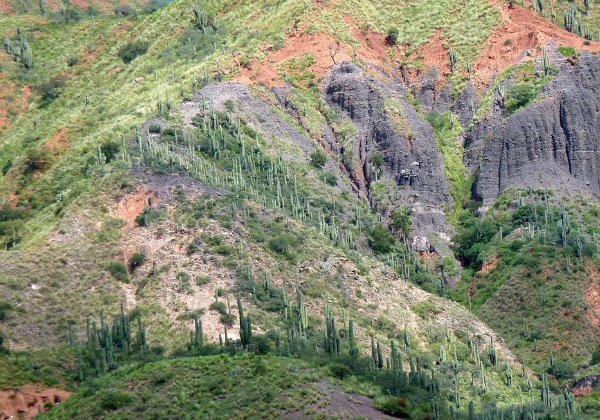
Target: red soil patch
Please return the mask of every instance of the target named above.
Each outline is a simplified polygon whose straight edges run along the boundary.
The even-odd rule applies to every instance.
[[[491,259],[491,260],[484,263],[480,271],[483,273],[489,273],[495,270],[497,267],[499,260],[499,259],[496,255],[495,257]]]
[[[474,71],[482,82],[487,83],[496,75],[500,73],[507,67],[517,62],[524,57],[526,51],[539,48],[551,42],[574,47],[578,49],[594,52],[600,52],[600,42],[590,42],[590,45],[584,45],[585,40],[557,26],[551,22],[535,14],[532,10],[515,5],[513,8],[509,8],[507,3],[496,0],[491,1],[500,8],[504,23],[496,28],[494,34],[487,40],[486,45],[474,67]]]
[[[54,134],[51,139],[45,142],[44,145],[47,149],[54,152],[61,151],[65,149],[69,146],[70,142],[70,138],[68,136],[68,132],[67,128],[62,128]]]
[[[4,390],[0,391],[0,419],[10,419],[14,418],[25,419],[33,419],[41,412],[47,412],[53,406],[61,403],[67,400],[73,393],[61,389],[51,388],[44,389],[33,384],[23,385],[19,390]]]
[[[277,70],[290,58],[300,56],[306,53],[311,53],[316,63],[310,67],[318,79],[324,77],[336,63],[352,60],[353,50],[351,46],[340,43],[333,37],[327,34],[320,33],[314,34],[307,34],[300,30],[289,37],[284,48],[268,53],[267,58],[261,62],[253,62],[249,68],[242,68],[240,73],[233,79],[246,84],[254,84],[259,83],[269,87],[283,85],[284,82]],[[385,61],[385,54],[388,49],[384,36],[376,33],[365,33],[358,30],[353,30],[354,37],[360,42],[361,46],[353,51],[359,59],[374,63],[381,63]],[[352,28],[351,20],[348,16],[345,20]],[[267,46],[267,50],[273,48]]]
[[[427,43],[421,47],[412,55],[411,60],[422,59],[424,64],[428,68],[436,68],[439,70],[442,77],[448,76],[451,72],[451,67],[450,63],[449,50],[444,44],[441,31],[439,29]]]
[[[0,73],[0,128],[7,127],[11,125],[11,115],[18,115],[24,113],[28,108],[32,91],[31,87],[26,85],[22,89],[20,94],[17,94],[17,86],[15,83],[7,81],[5,73]],[[0,61],[7,61],[11,59],[6,54],[2,54]]]
[[[10,4],[5,0],[0,0],[0,12],[5,13],[10,13],[12,10],[12,8]]]
[[[599,328],[600,328],[600,276],[597,269],[594,265],[595,263],[591,262],[587,265],[590,272],[590,276],[591,282],[586,291],[585,295],[586,301],[590,306],[587,312],[587,315],[592,324]]]
[[[125,221],[127,223],[127,227],[131,227],[135,226],[135,220],[144,210],[146,208],[150,206],[149,202],[151,198],[153,208],[158,205],[158,198],[153,192],[149,191],[142,187],[139,187],[135,192],[123,198],[119,203],[113,212],[114,216]]]

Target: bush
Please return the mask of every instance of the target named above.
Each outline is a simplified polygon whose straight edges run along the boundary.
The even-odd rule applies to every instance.
[[[107,411],[113,411],[123,407],[129,404],[134,400],[132,395],[128,393],[120,391],[109,391],[100,397],[100,407]]]
[[[118,261],[110,261],[107,266],[107,269],[114,278],[120,281],[127,282],[129,281],[127,267],[122,263]]]
[[[390,45],[394,45],[398,42],[399,36],[399,29],[395,27],[392,27],[388,29],[387,33],[386,42]]]
[[[232,314],[230,314],[224,313],[226,314],[221,314],[220,319],[220,321],[224,324],[228,326],[233,326],[236,320],[236,316]]]
[[[271,239],[268,242],[268,246],[270,250],[289,259],[293,259],[294,255],[293,248],[297,243],[296,239],[289,235],[285,234],[281,234]]]
[[[328,172],[327,172],[323,174],[323,179],[326,184],[332,186],[336,186],[337,184],[337,178],[335,174]]]
[[[135,10],[129,6],[125,5],[119,5],[114,8],[114,10],[115,16],[120,17],[136,17],[137,14]]]
[[[374,227],[370,234],[369,244],[372,249],[377,253],[385,253],[389,252],[395,243],[395,239],[388,229],[382,225],[378,225]]]
[[[119,57],[120,57],[126,65],[133,61],[137,57],[146,53],[148,49],[149,45],[147,42],[141,41],[134,41],[128,43],[120,49],[119,53]]]
[[[140,226],[147,226],[154,222],[160,221],[166,219],[166,213],[162,210],[150,207],[144,210],[140,215],[136,217],[136,223]]]
[[[577,51],[574,47],[560,46],[558,49],[559,52],[564,56],[570,58],[576,57],[577,55]]]
[[[120,144],[114,141],[109,141],[100,146],[101,152],[106,158],[106,163],[113,161],[117,156],[120,150]]]
[[[407,409],[408,407],[408,402],[405,398],[397,397],[387,397],[382,401],[377,404],[377,408],[389,415],[400,418],[410,418],[410,414]]]
[[[511,86],[504,101],[504,105],[509,113],[513,113],[526,106],[532,101],[534,100],[538,93],[538,90],[534,84],[527,82],[523,82]]]
[[[555,377],[559,380],[571,379],[575,373],[575,369],[569,364],[565,362],[557,361],[553,369],[549,367],[549,373],[553,373]]]
[[[5,321],[8,317],[10,313],[13,309],[13,307],[10,303],[6,302],[0,302],[0,321]]]
[[[352,375],[352,371],[350,367],[344,364],[339,363],[335,363],[329,366],[332,375],[336,378],[342,380]]]
[[[65,78],[61,77],[57,77],[48,81],[37,86],[36,90],[41,96],[41,102],[40,106],[43,107],[48,106],[52,102],[59,97],[66,84]]]
[[[26,176],[27,175],[43,170],[48,166],[50,161],[50,157],[49,152],[45,149],[33,149],[27,154],[26,163],[26,167],[24,172]]]
[[[327,158],[327,157],[324,151],[319,147],[318,147],[311,153],[310,157],[310,161],[311,165],[318,169],[322,169],[326,162]]]
[[[132,256],[129,261],[129,270],[130,272],[134,272],[136,268],[137,268],[142,265],[146,261],[146,257],[144,253],[142,252],[137,252],[132,255]]]
[[[0,354],[7,354],[9,353],[8,344],[8,339],[4,332],[1,329],[0,331]]]
[[[391,217],[392,218],[391,227],[396,231],[401,231],[404,236],[410,235],[410,231],[412,226],[411,214],[412,212],[410,208],[405,207],[401,207],[394,210]]]
[[[600,343],[599,343],[594,351],[592,355],[591,363],[592,365],[600,363]]]

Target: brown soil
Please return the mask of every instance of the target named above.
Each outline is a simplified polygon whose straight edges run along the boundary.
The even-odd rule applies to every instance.
[[[419,59],[423,60],[424,65],[428,68],[437,68],[440,72],[440,76],[445,77],[451,73],[451,69],[449,53],[449,49],[444,44],[441,31],[439,29],[429,41],[417,50],[411,57],[412,60]]]
[[[0,0],[0,12],[5,13],[10,13],[12,10],[12,8],[10,4],[5,0]]]
[[[585,40],[559,27],[528,9],[516,5],[512,8],[508,8],[508,3],[497,0],[492,0],[500,9],[504,23],[497,27],[493,35],[487,40],[486,45],[474,67],[474,71],[480,81],[487,84],[494,76],[500,73],[507,67],[517,62],[525,56],[528,50],[536,50],[549,43],[572,46],[578,49],[594,52],[600,52],[600,42],[592,42],[588,45],[584,45]]]
[[[600,328],[600,276],[594,262],[589,262],[588,267],[590,274],[590,284],[586,290],[585,298],[590,307],[587,312],[588,317],[592,324],[599,328]]]
[[[127,227],[134,227],[136,218],[143,212],[145,208],[149,206],[149,199],[152,199],[152,206],[154,207],[158,205],[158,197],[153,192],[149,191],[142,187],[140,187],[133,193],[125,197],[121,200],[113,211],[113,215],[118,218],[123,220],[127,223]]]
[[[285,47],[279,50],[269,52],[273,47],[266,46],[267,58],[261,62],[253,62],[249,68],[241,67],[241,72],[233,79],[246,84],[262,84],[268,87],[283,85],[284,81],[278,72],[279,68],[290,58],[300,56],[306,53],[311,53],[316,63],[310,67],[318,79],[326,75],[336,63],[352,60],[353,50],[351,46],[339,42],[333,37],[324,33],[309,34],[299,30],[288,38]],[[386,53],[389,49],[384,36],[380,34],[352,29],[353,35],[362,45],[354,50],[359,59],[373,63],[382,64],[386,62]],[[346,23],[353,29],[351,17],[345,17]]]
[[[54,405],[59,404],[67,400],[73,393],[64,390],[53,388],[46,389],[34,384],[23,385],[19,390],[0,390],[0,419],[11,419],[15,418],[26,419],[33,419],[41,412],[46,412]]]
[[[491,272],[495,270],[498,264],[499,260],[499,259],[496,255],[495,257],[491,259],[491,260],[484,263],[481,269],[481,272],[486,274]]]
[[[70,139],[68,135],[68,131],[67,128],[62,128],[53,135],[51,139],[45,142],[44,145],[48,150],[55,152],[60,152],[68,147],[70,143]]]

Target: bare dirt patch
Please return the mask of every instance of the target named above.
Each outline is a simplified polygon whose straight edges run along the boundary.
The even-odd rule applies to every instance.
[[[449,50],[444,43],[441,32],[439,29],[427,43],[422,46],[412,55],[411,59],[414,60],[418,59],[422,60],[426,68],[437,68],[440,72],[441,76],[448,76],[451,72],[451,67],[450,63]]]
[[[535,14],[531,10],[520,6],[508,7],[508,3],[497,0],[491,1],[499,7],[503,18],[503,23],[495,29],[494,33],[487,41],[484,49],[474,66],[474,70],[481,82],[486,83],[492,80],[494,76],[500,73],[507,67],[526,57],[528,51],[535,55],[537,50],[549,43],[557,43],[561,45],[573,46],[578,49],[593,52],[600,52],[600,42],[591,42],[587,46],[585,40],[557,26],[551,22]]]
[[[44,145],[47,149],[53,152],[59,152],[67,148],[70,143],[70,139],[68,135],[68,132],[67,128],[62,128],[53,135],[51,139],[45,142]]]
[[[496,256],[490,260],[485,262],[482,267],[481,270],[482,273],[489,273],[495,270],[497,267],[499,260],[500,259]]]
[[[393,419],[394,417],[389,416],[378,410],[374,407],[372,399],[358,394],[348,393],[338,389],[328,382],[323,380],[316,384],[324,396],[321,401],[317,402],[313,408],[318,414],[333,415],[337,418],[344,419],[353,419],[357,418],[372,419]],[[285,418],[290,419],[297,419],[306,418],[306,407],[300,412],[296,412],[286,415]]]
[[[125,221],[128,227],[135,227],[136,219],[147,207],[154,207],[158,205],[158,198],[154,192],[148,190],[144,187],[139,187],[131,194],[124,197],[113,211],[114,216]]]
[[[0,419],[11,419],[15,418],[26,419],[33,419],[41,412],[47,412],[53,406],[61,403],[67,400],[73,393],[61,389],[51,388],[44,388],[34,384],[29,384],[22,387],[18,390],[0,390]]]
[[[360,47],[354,49],[349,45],[340,42],[330,35],[322,33],[309,34],[302,30],[299,30],[288,38],[285,47],[279,50],[269,52],[273,46],[267,46],[267,58],[261,62],[253,62],[249,68],[242,68],[240,73],[234,77],[234,80],[247,84],[262,84],[268,87],[279,86],[285,84],[278,70],[287,60],[293,57],[297,57],[307,53],[311,53],[316,63],[310,67],[317,78],[321,78],[329,73],[330,69],[337,63],[352,60],[354,54],[362,60],[377,64],[382,64],[386,62],[386,53],[390,47],[386,44],[384,35],[371,32],[365,32],[354,28],[350,17],[343,18],[352,30],[354,38],[360,43]]]

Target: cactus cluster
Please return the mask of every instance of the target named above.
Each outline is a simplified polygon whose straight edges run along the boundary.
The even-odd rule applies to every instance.
[[[3,45],[6,52],[13,57],[14,60],[20,63],[27,68],[33,68],[33,53],[27,38],[20,28],[17,28],[16,33],[16,41],[7,36],[4,37]]]

